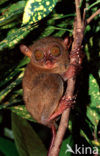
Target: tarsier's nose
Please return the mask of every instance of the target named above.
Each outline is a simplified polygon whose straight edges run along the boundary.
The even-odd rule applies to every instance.
[[[53,60],[52,56],[49,54],[48,53],[45,57],[45,64],[50,64],[51,63],[52,65]]]
[[[48,56],[45,61],[45,64],[46,68],[54,68],[56,64],[55,65],[56,61],[52,56]]]
[[[50,68],[54,65],[53,64],[51,60],[47,60],[45,63],[45,65],[49,68]]]
[[[47,54],[45,58],[45,64],[46,68],[53,68],[55,64],[55,59],[50,55],[52,54]]]

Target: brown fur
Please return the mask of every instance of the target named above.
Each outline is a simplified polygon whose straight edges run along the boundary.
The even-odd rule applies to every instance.
[[[29,111],[33,118],[37,120],[38,122],[48,126],[50,126],[50,123],[47,122],[47,120],[56,110],[59,104],[59,102],[63,95],[64,91],[64,82],[61,75],[65,72],[66,72],[69,62],[68,56],[67,47],[62,39],[51,37],[47,37],[35,42],[30,48],[26,47],[29,52],[29,55],[26,54],[27,56],[31,56],[30,58],[30,62],[27,66],[25,72],[23,80],[24,99],[27,110]],[[34,57],[34,51],[37,49],[43,50],[45,52],[43,53],[48,53],[53,46],[54,46],[56,45],[60,48],[61,52],[61,56],[58,56],[60,57],[54,59],[55,63],[54,61],[55,66],[54,67],[49,69],[44,67],[45,61],[45,57],[44,60],[41,62],[37,62]],[[21,50],[24,54],[26,53],[25,49],[25,45],[24,48],[24,50],[22,46],[21,49]],[[30,55],[30,51],[31,51],[31,55]]]

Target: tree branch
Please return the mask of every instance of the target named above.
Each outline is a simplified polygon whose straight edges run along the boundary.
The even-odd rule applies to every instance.
[[[80,67],[82,62],[82,58],[81,56],[82,52],[81,47],[83,39],[85,26],[86,26],[85,19],[82,20],[81,18],[81,14],[79,6],[80,6],[80,0],[75,0],[76,13],[76,17],[74,22],[73,37],[74,41],[73,39],[72,48],[70,54],[70,64],[72,64],[78,67]],[[71,108],[67,108],[63,113],[61,119],[59,127],[57,133],[54,143],[53,147],[52,148],[49,153],[49,156],[58,156],[59,154],[61,144],[66,130],[68,126],[70,112]],[[72,98],[74,94],[76,80],[76,76],[74,75],[75,76],[69,79],[68,80],[67,84],[66,97],[68,98]],[[87,24],[90,23],[90,22],[94,17],[100,13],[100,8],[98,11],[94,13],[91,17],[87,19]],[[85,14],[84,13],[83,18],[85,18]],[[77,74],[77,68],[75,68],[76,72]]]
[[[81,25],[81,20],[80,7],[80,1],[79,0],[75,0],[76,12],[77,24],[79,25],[77,25],[80,29]]]
[[[96,16],[100,14],[100,9],[98,9],[95,13],[88,18],[86,22],[87,22],[88,25],[94,18]]]
[[[49,154],[49,156],[58,156],[58,155],[62,141],[66,130],[68,126],[69,116],[71,108],[69,108],[65,110],[62,115],[59,127],[57,133],[55,140],[54,145]],[[81,46],[81,42],[78,42],[79,38],[79,34],[77,34],[81,32],[82,26],[80,11],[79,4],[79,0],[75,0],[76,10],[76,19],[78,20],[75,20],[74,25],[73,36],[74,40],[72,45],[72,49],[70,54],[72,54],[70,61],[70,64],[75,64],[76,61],[77,63],[79,58],[75,56],[76,57],[72,57],[75,55],[73,55],[73,51],[76,51],[78,47],[79,48]],[[74,78],[70,78],[67,83],[66,97],[68,98],[72,98],[74,93],[76,79]],[[82,37],[81,41],[83,39]],[[78,31],[78,33],[76,32]]]

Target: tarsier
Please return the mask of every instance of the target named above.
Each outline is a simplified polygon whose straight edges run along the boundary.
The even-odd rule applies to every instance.
[[[66,99],[64,99],[64,83],[71,74],[65,74],[68,70],[69,62],[69,57],[68,52],[69,44],[68,37],[63,40],[59,38],[51,37],[46,37],[44,38],[39,40],[35,42],[32,46],[28,47],[25,45],[21,45],[20,48],[21,52],[23,53],[30,58],[30,62],[27,66],[25,72],[22,84],[24,93],[23,97],[25,102],[26,107],[28,111],[35,120],[40,123],[52,128],[54,126],[54,122],[55,120],[51,116],[56,117],[60,114],[68,107],[70,106],[70,99],[69,102],[69,106],[68,105],[68,100],[66,105]]]

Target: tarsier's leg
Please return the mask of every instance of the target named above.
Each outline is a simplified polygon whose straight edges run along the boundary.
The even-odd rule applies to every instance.
[[[59,104],[58,109],[55,111],[57,112],[55,112],[50,116],[48,120],[50,120],[48,121],[52,120],[63,113],[64,110],[70,107],[73,107],[76,99],[76,97],[71,98],[67,98],[64,96],[61,100]]]
[[[62,114],[64,110],[70,107],[73,107],[73,105],[75,102],[76,97],[75,96],[73,97],[66,97],[66,93],[65,92],[65,97],[64,95],[59,103],[59,105],[56,111],[50,116],[48,120],[50,121],[51,120]],[[66,73],[65,72],[62,76],[64,79],[65,81],[67,77],[67,79],[68,79],[72,77],[75,77],[73,76],[77,74],[75,72],[77,71],[75,69],[76,67],[72,65],[70,65]]]
[[[64,95],[59,103],[59,105],[56,111],[50,116],[48,120],[50,121],[51,120],[62,114],[64,110],[70,107],[73,107],[73,105],[75,102],[76,97],[66,97],[66,94],[65,97]],[[75,74],[75,67],[71,65],[70,66],[66,73],[64,73],[62,77],[64,78],[65,81],[67,77],[68,79],[74,76]]]
[[[49,152],[53,146],[56,135],[56,129],[54,124],[53,123],[51,127],[52,133],[52,138],[49,149],[47,156],[49,156]]]

